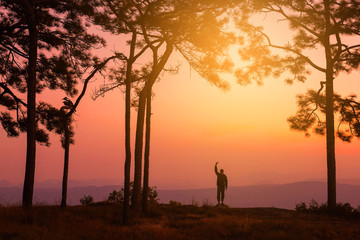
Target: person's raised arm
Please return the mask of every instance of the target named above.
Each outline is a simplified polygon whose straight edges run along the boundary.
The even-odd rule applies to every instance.
[[[216,162],[215,167],[215,172],[217,176],[219,173],[217,167],[218,162]]]

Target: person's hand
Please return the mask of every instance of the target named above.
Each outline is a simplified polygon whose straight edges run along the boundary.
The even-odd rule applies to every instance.
[[[216,162],[216,166],[218,163],[220,162]]]

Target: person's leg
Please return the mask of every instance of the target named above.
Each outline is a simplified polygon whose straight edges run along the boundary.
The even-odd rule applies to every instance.
[[[220,203],[220,190],[221,189],[217,188],[217,196],[218,206]]]
[[[221,204],[223,204],[224,199],[225,191],[223,188],[221,191]]]

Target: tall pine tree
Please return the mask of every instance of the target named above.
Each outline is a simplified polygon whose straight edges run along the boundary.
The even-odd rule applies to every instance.
[[[360,61],[360,45],[346,39],[359,37],[360,27],[359,17],[360,9],[360,2],[351,0],[329,0],[313,1],[295,0],[291,1],[275,0],[271,1],[255,0],[249,0],[242,10],[247,13],[237,18],[237,27],[242,30],[247,39],[246,43],[240,51],[243,61],[249,62],[248,66],[236,72],[239,83],[245,85],[253,81],[262,82],[264,78],[271,76],[276,77],[286,73],[293,76],[285,80],[289,83],[297,80],[302,82],[306,80],[311,68],[324,74],[323,80],[326,92],[324,106],[326,118],[325,122],[327,154],[328,207],[332,210],[336,205],[336,184],[334,110],[334,80],[341,72],[349,72],[359,67]],[[292,39],[288,39],[288,43],[284,45],[276,44],[263,27],[252,24],[250,16],[255,12],[276,16],[283,21],[287,21],[293,33]],[[308,51],[317,51],[324,56],[324,61],[317,63],[311,56],[307,55]],[[277,54],[272,50],[276,50]]]
[[[77,92],[75,87],[78,77],[82,75],[85,69],[93,64],[91,49],[94,45],[103,44],[103,39],[86,32],[86,23],[82,17],[93,13],[93,9],[86,1],[54,0],[50,1],[16,0],[0,0],[0,13],[0,62],[1,66],[0,75],[2,76],[1,83],[0,103],[5,109],[1,111],[0,120],[8,136],[17,136],[22,132],[27,132],[27,149],[25,174],[22,203],[24,207],[32,206],[33,191],[35,171],[36,147],[36,141],[49,145],[47,132],[39,126],[36,97],[41,92],[46,89],[60,89],[70,96],[74,96]],[[22,104],[19,100],[24,93],[28,94],[26,103]]]

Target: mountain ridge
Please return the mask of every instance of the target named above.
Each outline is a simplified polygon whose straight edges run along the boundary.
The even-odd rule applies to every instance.
[[[303,202],[308,202],[313,199],[320,203],[326,202],[326,196],[327,188],[325,182],[317,181],[304,181],[284,184],[265,184],[241,186],[230,186],[225,197],[225,203],[231,207],[273,207],[289,209],[294,209],[296,204]],[[214,205],[217,203],[216,198],[216,188],[199,188],[197,189],[180,189],[168,190],[158,189],[159,199],[159,203],[168,203],[171,201],[176,201],[183,204],[204,205]],[[104,186],[80,186],[68,188],[68,205],[79,205],[79,199],[86,195],[92,195],[95,201],[103,201],[107,199],[108,194],[114,190],[120,190],[121,185],[108,185]],[[61,198],[61,188],[34,188],[34,204],[43,205],[59,205]],[[360,206],[360,185],[342,184],[337,184],[338,194],[338,202],[348,202],[354,207]],[[21,201],[22,188],[19,186],[11,187],[0,187],[0,205],[20,205]]]

